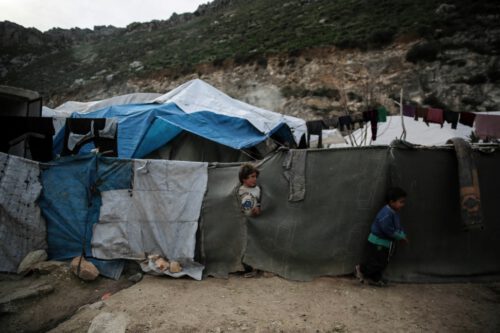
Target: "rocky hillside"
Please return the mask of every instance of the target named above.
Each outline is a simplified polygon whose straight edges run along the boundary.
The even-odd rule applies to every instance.
[[[174,14],[167,20],[131,24],[125,28],[103,26],[92,29],[53,29],[44,33],[32,28],[28,29],[11,22],[0,22],[0,84],[12,85],[40,91],[48,105],[55,106],[67,100],[93,100],[133,92],[164,92],[192,78],[204,79],[232,96],[269,109],[310,119],[361,109],[378,102],[392,107],[391,98],[398,98],[402,88],[406,100],[456,110],[500,110],[500,2],[490,0],[478,2],[459,0],[445,2],[430,0],[413,1],[407,0],[275,0],[216,0],[199,8],[194,13]]]

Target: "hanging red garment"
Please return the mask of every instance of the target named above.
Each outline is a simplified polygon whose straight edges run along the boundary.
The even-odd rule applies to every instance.
[[[423,120],[427,123],[436,123],[441,125],[442,128],[444,121],[444,114],[442,109],[434,108],[428,108],[428,111],[426,116]]]

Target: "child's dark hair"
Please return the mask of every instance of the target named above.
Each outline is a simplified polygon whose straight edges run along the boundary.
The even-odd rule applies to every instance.
[[[388,189],[386,196],[386,202],[389,203],[389,202],[398,200],[407,197],[407,193],[402,189],[398,187],[392,187]]]
[[[247,179],[251,174],[256,173],[257,176],[259,176],[259,170],[253,165],[249,163],[244,163],[246,164],[241,165],[239,172],[239,179],[240,183],[243,183],[243,180]]]

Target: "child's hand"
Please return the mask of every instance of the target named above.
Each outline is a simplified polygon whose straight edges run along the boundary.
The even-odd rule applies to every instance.
[[[256,216],[260,215],[261,211],[260,207],[256,206],[258,207],[254,207],[252,210],[252,216]]]

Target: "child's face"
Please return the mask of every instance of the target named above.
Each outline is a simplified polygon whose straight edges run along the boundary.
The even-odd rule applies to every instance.
[[[243,180],[243,185],[247,186],[248,187],[255,187],[257,184],[257,175],[254,171],[254,173],[250,174],[247,178]]]
[[[402,198],[392,201],[389,202],[389,206],[395,211],[399,211],[404,207],[406,202],[406,198]]]

